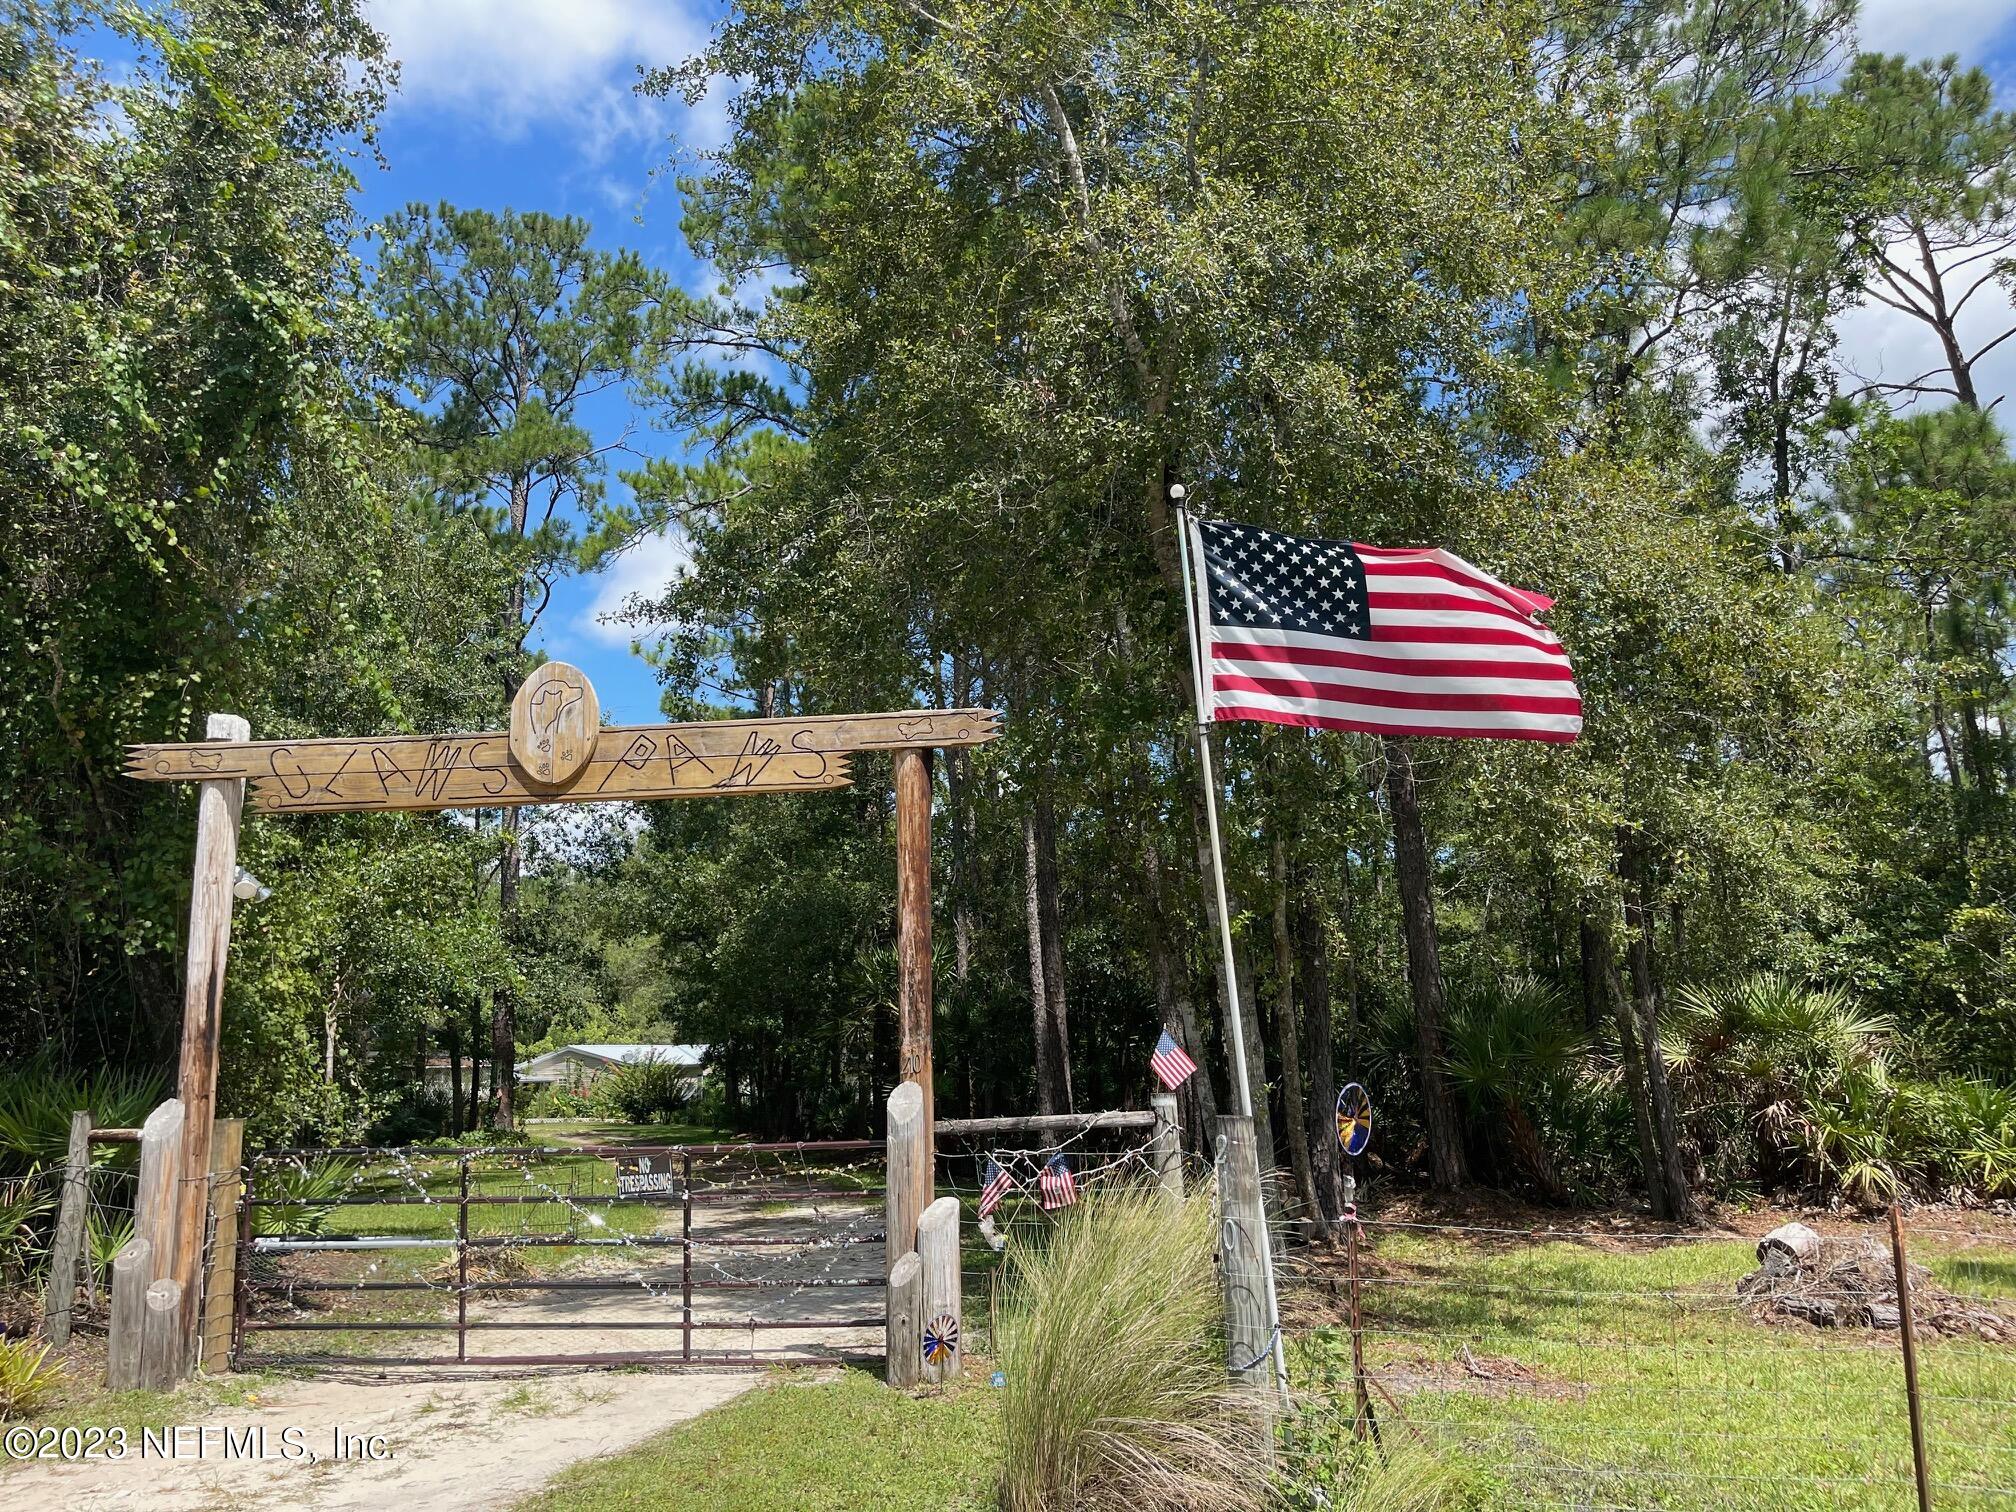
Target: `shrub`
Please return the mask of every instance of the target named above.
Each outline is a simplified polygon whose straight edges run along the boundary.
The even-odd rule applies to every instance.
[[[63,1382],[61,1366],[50,1361],[51,1347],[45,1345],[38,1350],[29,1340],[0,1340],[0,1420],[20,1417],[32,1413],[52,1396]]]
[[[137,1127],[170,1092],[164,1077],[101,1071],[86,1075],[63,1070],[46,1053],[0,1071],[0,1178],[18,1178],[34,1168],[58,1169],[66,1158],[72,1113],[88,1110],[99,1127]]]
[[[135,1222],[132,1214],[110,1215],[104,1213],[94,1204],[86,1212],[86,1255],[96,1284],[101,1288],[109,1288],[112,1266],[118,1254],[135,1235]]]
[[[592,1109],[589,1098],[577,1088],[548,1083],[537,1088],[523,1104],[523,1116],[543,1118],[578,1118],[590,1116]]]
[[[254,1181],[254,1194],[262,1201],[253,1210],[254,1233],[261,1237],[313,1236],[321,1234],[337,1204],[332,1200],[349,1194],[359,1170],[354,1162],[334,1157],[325,1157],[314,1162],[276,1162],[261,1167]],[[265,1205],[270,1199],[289,1199],[282,1205]]]
[[[589,1102],[598,1115],[638,1124],[678,1122],[691,1098],[692,1068],[654,1059],[623,1064],[601,1075],[590,1088]]]
[[[386,1107],[367,1128],[363,1143],[376,1146],[403,1146],[421,1143],[448,1133],[452,1122],[451,1099],[445,1091],[425,1087],[405,1092]]]
[[[1249,1395],[1228,1391],[1223,1355],[1222,1314],[1214,1255],[1215,1221],[1210,1199],[1200,1194],[1175,1206],[1158,1197],[1123,1192],[1099,1197],[1072,1211],[1045,1243],[1019,1243],[1011,1252],[998,1354],[1007,1381],[1002,1405],[1006,1450],[1001,1499],[1005,1512],[1051,1512],[1056,1509],[1174,1506],[1232,1511],[1268,1504],[1268,1429]]]
[[[11,1279],[26,1271],[31,1261],[43,1248],[44,1221],[57,1205],[55,1195],[45,1188],[38,1172],[31,1169],[26,1175],[12,1180],[0,1180],[0,1278]]]

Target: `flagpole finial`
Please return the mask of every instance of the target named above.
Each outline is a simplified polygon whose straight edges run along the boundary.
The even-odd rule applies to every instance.
[[[1187,486],[1179,482],[1171,485],[1169,489],[1170,498],[1180,504],[1187,496]]]

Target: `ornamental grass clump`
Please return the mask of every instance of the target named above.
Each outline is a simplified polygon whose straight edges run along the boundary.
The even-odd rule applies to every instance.
[[[1241,1512],[1270,1502],[1270,1429],[1253,1394],[1228,1391],[1220,1296],[1214,1260],[1215,1219],[1208,1195],[1173,1203],[1152,1194],[1100,1194],[1066,1215],[1047,1237],[1011,1250],[999,1344],[1004,1390],[1005,1463],[1001,1500],[1006,1512],[1059,1512],[1063,1509],[1177,1507]]]

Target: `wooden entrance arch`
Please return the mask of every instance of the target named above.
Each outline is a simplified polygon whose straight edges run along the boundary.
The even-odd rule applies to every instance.
[[[139,745],[129,749],[127,775],[140,780],[198,783],[199,806],[178,1082],[185,1123],[180,1187],[168,1256],[156,1261],[155,1273],[182,1283],[184,1344],[194,1342],[217,1085],[223,987],[230,935],[238,833],[248,782],[254,809],[272,814],[434,810],[818,791],[851,786],[854,752],[891,751],[896,805],[899,1054],[901,1079],[916,1083],[923,1097],[924,1182],[930,1182],[932,1133],[931,753],[934,749],[976,746],[999,736],[1000,715],[978,708],[604,727],[590,680],[570,664],[546,663],[518,691],[507,732],[253,741],[246,721],[235,715],[210,715],[203,743]],[[931,1198],[925,1189],[909,1211],[920,1213]]]

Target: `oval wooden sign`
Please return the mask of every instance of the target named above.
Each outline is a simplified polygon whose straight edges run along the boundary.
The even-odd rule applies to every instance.
[[[536,669],[518,691],[510,711],[509,746],[514,758],[532,780],[547,784],[563,784],[575,777],[592,758],[600,727],[599,700],[584,673],[567,663],[547,662]]]

